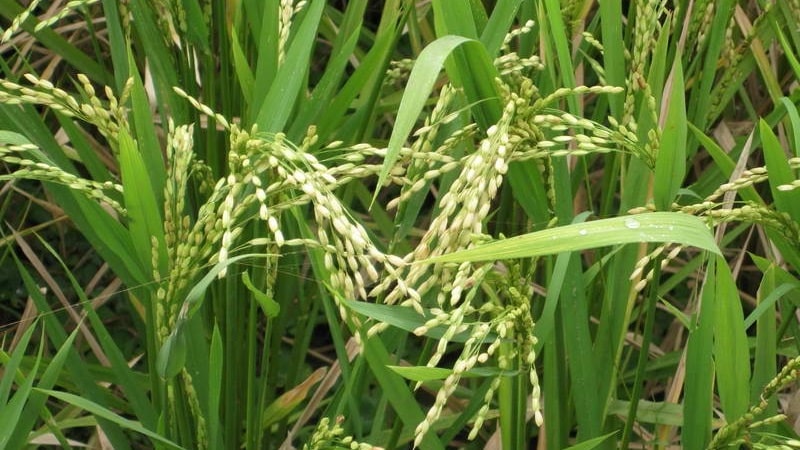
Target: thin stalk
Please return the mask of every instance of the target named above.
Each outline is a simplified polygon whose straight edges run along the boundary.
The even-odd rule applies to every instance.
[[[260,416],[256,402],[256,383],[257,379],[256,358],[258,344],[256,339],[257,327],[257,307],[255,301],[250,301],[250,304],[247,330],[247,365],[246,412],[245,448],[252,449],[258,448],[257,443],[261,428],[256,419]]]
[[[546,439],[547,448],[551,450],[560,450],[568,446],[568,437],[571,426],[570,416],[568,407],[569,403],[568,370],[566,362],[566,350],[562,339],[548,339],[544,345],[543,364],[544,373],[543,382],[543,389],[545,401],[544,414],[545,418],[542,436]],[[563,334],[562,323],[559,317],[555,322],[555,335],[559,336]],[[561,315],[560,308],[555,314]]]
[[[525,434],[526,391],[525,386],[521,381],[521,375],[507,376],[502,375],[498,389],[498,399],[500,415],[499,420],[500,424],[501,440],[504,449],[526,448]],[[511,362],[505,370],[513,372],[519,368],[518,356],[514,348],[513,336],[508,336],[509,341],[500,344],[500,358]]]
[[[233,281],[228,281],[224,286],[225,295],[221,303],[224,308],[225,338],[225,354],[229,355],[225,369],[224,387],[225,393],[225,430],[228,430],[228,440],[230,448],[238,448],[241,444],[241,435],[236,431],[241,429],[239,397],[237,388],[241,369],[246,364],[242,359],[241,343],[239,330],[242,319],[237,302],[227,302],[223,300],[236,298],[236,288]]]
[[[653,260],[653,274],[652,283],[649,287],[649,293],[647,300],[645,312],[646,316],[642,337],[641,349],[638,356],[635,380],[631,397],[628,414],[623,432],[620,448],[629,448],[629,445],[638,407],[639,400],[643,387],[645,379],[645,371],[648,358],[648,349],[652,339],[652,333],[655,320],[656,307],[658,299],[658,280],[660,275],[661,257],[659,256]]]
[[[261,365],[259,376],[259,380],[261,385],[257,392],[258,396],[258,403],[256,404],[258,431],[256,435],[255,446],[256,449],[263,448],[263,442],[266,431],[262,429],[261,425],[263,422],[263,412],[267,406],[268,377],[271,364],[271,355],[270,348],[266,343],[270,336],[272,327],[272,320],[268,318],[263,335],[264,343],[262,346]],[[251,390],[250,395],[256,395]]]

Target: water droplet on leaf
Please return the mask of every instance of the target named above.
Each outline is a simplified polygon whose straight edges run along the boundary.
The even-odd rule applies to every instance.
[[[640,227],[641,225],[639,221],[635,219],[631,218],[627,218],[624,223],[627,228],[632,229],[636,229]]]

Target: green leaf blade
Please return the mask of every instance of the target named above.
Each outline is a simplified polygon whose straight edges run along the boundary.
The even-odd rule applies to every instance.
[[[101,417],[114,423],[122,427],[146,436],[153,441],[172,449],[182,449],[184,448],[158,434],[145,428],[138,422],[125,418],[102,406],[92,401],[76,395],[65,392],[42,389],[35,389],[38,391],[55,398],[71,404],[91,413],[96,416]]]
[[[425,260],[430,263],[439,262],[485,261],[539,256],[591,249],[606,246],[646,242],[672,242],[684,245],[693,246],[719,255],[720,251],[704,222],[696,217],[680,213],[662,212],[654,212],[599,220],[549,229],[477,246],[472,248]]]
[[[446,61],[458,49],[463,46],[463,52],[458,60],[462,65],[454,65],[455,69],[450,75],[461,82],[467,94],[467,100],[475,105],[476,118],[483,121],[482,126],[487,127],[489,123],[499,119],[500,107],[493,81],[497,73],[483,45],[475,40],[459,36],[448,35],[440,38],[428,45],[420,54],[414,66],[398,110],[397,116],[388,145],[387,152],[379,177],[377,185],[382,186],[386,180],[389,172],[397,160],[402,146],[410,134],[421,112]]]
[[[253,295],[254,298],[257,302],[266,316],[270,318],[273,318],[277,316],[280,310],[280,306],[276,301],[266,294],[255,287],[249,277],[248,271],[242,272],[242,282]]]
[[[716,315],[714,333],[714,356],[717,368],[716,372],[718,388],[723,411],[728,422],[732,422],[744,414],[748,410],[750,391],[750,354],[747,336],[745,332],[743,312],[741,302],[733,276],[727,263],[722,257],[717,257],[715,275],[717,306],[714,310]]]
[[[787,156],[780,142],[768,124],[763,119],[759,121],[759,132],[762,139],[763,148],[768,174],[771,191],[778,211],[786,213],[796,222],[800,222],[800,190],[797,189],[785,191],[779,189],[779,186],[791,183],[797,179],[790,166],[787,160]]]
[[[166,261],[165,240],[163,227],[162,210],[157,200],[158,196],[152,189],[150,174],[134,140],[124,128],[119,133],[120,170],[122,174],[125,204],[130,222],[130,234],[135,244],[136,254],[143,272],[149,274],[156,268],[151,267],[153,246],[152,239],[157,242],[160,253],[160,260]]]
[[[688,131],[685,101],[684,76],[679,52],[675,59],[672,70],[666,85],[672,89],[664,94],[667,105],[662,105],[662,112],[666,107],[666,113],[659,152],[656,161],[654,185],[654,201],[657,208],[664,211],[669,210],[676,195],[682,184],[686,169],[686,146]]]

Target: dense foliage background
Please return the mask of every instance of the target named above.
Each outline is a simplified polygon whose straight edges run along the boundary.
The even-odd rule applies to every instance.
[[[0,448],[361,448],[484,449],[800,447],[797,429],[800,280],[800,113],[800,0],[503,1],[139,0],[0,1],[0,162]]]

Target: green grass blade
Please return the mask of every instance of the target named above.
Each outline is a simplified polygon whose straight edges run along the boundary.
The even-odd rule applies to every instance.
[[[774,30],[778,42],[783,49],[787,60],[794,73],[795,79],[800,78],[800,62],[794,48],[792,48],[791,44],[786,37],[785,32],[775,25]],[[771,24],[775,24],[775,21],[771,21]]]
[[[606,443],[610,439],[617,434],[617,432],[613,432],[605,435],[590,439],[575,445],[566,448],[565,450],[589,450],[597,448],[601,446]]]
[[[47,301],[29,272],[17,257],[12,253],[19,272],[29,296],[33,299],[45,325],[45,330],[50,340],[56,347],[61,348],[67,340],[68,336],[58,316],[54,314]],[[96,383],[85,362],[72,347],[68,347],[73,351],[68,352],[67,362],[64,366],[65,370],[62,376],[68,376],[82,397],[92,401],[103,401],[105,392]],[[130,445],[120,429],[113,423],[99,417],[97,421],[115,449],[130,449]],[[30,259],[30,247],[22,249]]]
[[[566,353],[563,348],[563,341],[559,339],[548,339],[543,346],[544,355],[542,359],[543,375],[543,395],[547,398],[544,410],[544,419],[547,424],[548,436],[547,446],[548,450],[560,450],[566,447],[573,427],[572,409],[568,389],[568,374],[566,366],[567,362]],[[562,322],[559,319],[557,325]],[[556,330],[560,336],[560,330]]]
[[[220,401],[222,393],[223,373],[224,358],[222,337],[219,328],[215,323],[212,333],[210,351],[208,371],[209,377],[208,424],[209,430],[209,443],[213,446],[220,446],[225,440],[223,435],[225,430],[220,430]]]
[[[7,424],[11,423],[14,413],[5,413],[9,397],[11,397],[11,390],[21,362],[36,327],[34,323],[23,333],[10,356],[3,351],[2,353],[3,371],[3,376],[0,380],[0,404],[4,407],[0,409],[0,422]],[[7,425],[4,429],[10,430],[14,428]]]
[[[267,258],[269,255],[253,253],[254,254],[245,254],[237,255],[214,265],[192,288],[186,296],[183,302],[186,306],[186,313],[180,319],[187,319],[192,318],[194,314],[198,311],[202,303],[206,291],[210,285],[221,273],[232,265],[240,261],[247,259]]]
[[[787,214],[796,222],[800,223],[800,190],[796,189],[787,191],[783,191],[778,188],[780,185],[789,184],[797,179],[787,161],[787,156],[778,139],[764,119],[759,122],[759,132],[762,140],[762,144],[768,173],[771,190],[777,210]]]
[[[714,338],[714,354],[718,389],[723,412],[729,423],[738,418],[746,412],[749,404],[750,364],[749,357],[749,347],[744,327],[744,320],[741,302],[735,282],[726,261],[718,256],[715,266],[715,284],[716,298]]]
[[[573,64],[568,33],[564,22],[564,18],[562,14],[561,2],[557,0],[545,0],[542,5],[544,9],[544,17],[539,18],[543,23],[542,31],[548,32],[549,36],[544,41],[553,46],[555,55],[545,54],[541,56],[550,62],[548,66],[553,67],[557,67],[561,78],[560,83],[553,79],[556,86],[560,86],[571,88],[576,86],[574,65]],[[567,101],[569,111],[574,114],[579,114],[579,110],[577,99],[573,96],[568,96]]]
[[[501,0],[495,4],[492,10],[488,21],[480,36],[480,40],[484,45],[489,55],[496,55],[499,51],[508,32],[515,18],[517,11],[524,0]]]
[[[42,359],[44,346],[40,345],[38,353],[31,371],[18,386],[14,394],[8,403],[4,404],[0,416],[0,429],[5,430],[6,432],[0,434],[0,450],[5,450],[10,442],[12,434],[7,431],[9,431],[17,432],[18,428],[18,422],[21,414],[32,393],[33,385],[39,365]],[[17,374],[14,372],[5,372],[3,377],[12,378]],[[10,447],[12,450],[20,447]],[[23,353],[26,349],[22,348]]]
[[[544,344],[553,338],[553,332],[556,327],[556,311],[561,293],[562,287],[567,276],[567,270],[569,266],[570,255],[566,253],[562,253],[556,257],[548,285],[548,290],[540,316],[536,323],[534,333],[538,342],[534,348],[537,354]]]
[[[247,57],[239,41],[239,30],[233,25],[230,36],[233,66],[240,85],[244,102],[249,103],[254,97],[254,93],[255,77],[251,68],[247,60]]]
[[[144,160],[134,140],[125,129],[121,129],[119,135],[119,157],[120,169],[124,191],[125,205],[128,215],[131,238],[135,244],[136,254],[139,265],[144,273],[151,273],[159,268],[151,268],[153,257],[152,253],[154,240],[161,259],[166,263],[166,249],[163,226],[162,210],[159,206],[157,193],[153,191],[153,186],[150,175]]]
[[[157,24],[156,11],[146,0],[131,0],[128,8],[133,18],[132,23],[137,33],[141,38],[138,42],[142,47],[141,51],[145,54],[138,53],[142,57],[146,57],[152,76],[159,109],[163,114],[169,111],[171,118],[177,123],[186,123],[188,118],[185,100],[177,96],[172,89],[176,86],[189,87],[178,82],[182,72],[174,65],[172,53],[167,47],[162,31]],[[188,73],[186,82],[194,77],[189,78]],[[164,124],[168,117],[163,117]]]
[[[434,85],[445,62],[457,48],[464,46],[465,54],[471,57],[470,62],[478,62],[471,67],[458,67],[463,76],[471,70],[478,71],[475,77],[473,95],[485,95],[482,97],[468,97],[468,101],[479,101],[484,100],[495,103],[491,105],[476,104],[476,108],[482,108],[488,111],[487,118],[493,116],[499,118],[499,104],[496,99],[496,93],[486,96],[486,89],[496,90],[492,87],[487,89],[487,83],[492,83],[493,77],[485,74],[497,73],[480,42],[457,36],[445,36],[428,45],[419,56],[412,71],[399,108],[377,185],[382,187],[390,170],[397,161],[401,147],[408,137],[429,97]],[[466,82],[468,78],[462,76],[462,81]]]
[[[423,381],[442,380],[454,372],[452,369],[436,367],[420,366],[399,366],[391,365],[387,367],[402,377],[412,381]],[[478,377],[513,376],[519,375],[519,371],[504,370],[494,367],[479,367],[463,372],[463,378]]]
[[[316,0],[311,2],[287,51],[284,61],[280,67],[262,104],[258,105],[259,110],[255,122],[261,131],[276,132],[284,129],[294,108],[296,100],[302,89],[309,67],[308,61],[316,41],[316,33],[324,8],[325,2],[321,0]],[[257,76],[256,82],[262,82]]]
[[[446,0],[433,0],[432,3],[437,36],[457,35],[471,39],[478,39],[478,31],[474,20],[470,2],[465,1],[461,2],[450,2]]]
[[[789,119],[790,127],[788,127],[788,131],[790,131],[793,138],[792,142],[794,150],[794,156],[800,157],[800,115],[797,108],[788,97],[784,97],[780,99],[782,104],[786,110]]]
[[[686,214],[663,212],[655,212],[604,219],[554,228],[476,246],[472,248],[425,260],[425,262],[450,262],[483,261],[548,255],[614,245],[647,242],[672,242],[695,247],[716,253],[720,252],[707,227],[700,219]]]
[[[181,311],[172,331],[158,352],[156,369],[162,378],[171,378],[177,375],[181,368],[185,366],[187,351],[187,344],[184,329],[185,323],[193,318],[202,305],[205,294],[210,284],[225,270],[230,266],[244,259],[264,257],[268,255],[256,254],[245,254],[235,256],[214,265],[192,288],[186,296],[182,304]]]
[[[273,318],[277,316],[280,311],[280,305],[271,297],[254,286],[249,277],[248,272],[244,271],[241,276],[242,281],[246,288],[251,292],[253,299],[257,302],[265,316],[269,318]]]
[[[187,27],[186,34],[192,44],[203,52],[209,51],[209,32],[201,5],[199,4],[198,0],[184,0],[182,3],[183,11],[185,15],[186,27]]]
[[[138,73],[132,74],[133,82],[131,89],[131,106],[137,146],[136,150],[147,172],[147,178],[142,178],[141,182],[150,181],[145,187],[149,186],[160,212],[160,207],[164,202],[164,189],[166,182],[166,169],[163,158],[162,148],[157,137],[154,117],[151,113],[150,102]],[[129,54],[131,66],[135,64],[134,56]],[[121,153],[120,160],[121,165],[123,156]]]
[[[347,76],[346,69],[355,50],[359,40],[362,23],[361,16],[366,5],[366,0],[354,2],[348,2],[346,16],[342,25],[343,29],[337,30],[336,39],[330,60],[326,65],[324,74],[313,90],[311,96],[297,112],[288,134],[291,139],[302,137],[308,127],[312,124],[318,125],[318,131],[322,131],[322,139],[327,139],[327,131],[335,128],[325,122],[341,120],[343,114],[335,115],[330,109],[330,104],[336,96],[342,80]],[[360,74],[368,74],[377,62],[372,58],[365,58],[355,71]],[[370,52],[378,49],[371,47]],[[378,50],[373,55],[382,53]],[[350,78],[357,76],[355,72]],[[351,86],[360,85],[356,83]]]
[[[601,31],[601,37],[604,51],[603,56],[603,64],[606,83],[612,86],[625,86],[626,68],[624,53],[626,46],[623,36],[623,22],[622,3],[612,1],[599,3]],[[608,96],[609,108],[613,117],[622,118],[624,96]]]
[[[391,364],[391,357],[385,346],[376,336],[363,342],[363,354],[382,389],[397,412],[399,419],[403,421],[405,425],[412,428],[423,421],[425,416],[402,378],[387,367]],[[428,433],[422,441],[420,447],[424,450],[444,450],[444,446],[433,433]]]
[[[526,444],[527,430],[526,424],[527,398],[527,381],[520,376],[501,377],[497,391],[499,416],[498,421],[503,448],[524,448]],[[513,371],[520,367],[520,358],[508,358],[509,354],[514,351],[512,342],[502,342],[499,347],[500,353],[500,358],[506,358],[510,362],[509,367]],[[590,402],[595,399],[595,395],[586,395],[585,398]],[[582,384],[582,386],[588,386],[591,390],[592,385]],[[584,405],[579,401],[579,407]]]
[[[262,108],[267,94],[272,86],[279,68],[278,38],[280,2],[276,0],[257,2],[262,13],[258,16],[260,20],[257,25],[253,24],[251,28],[254,35],[258,36],[254,82],[252,94],[250,101],[252,116],[256,117],[255,112]],[[247,9],[247,16],[256,17],[256,7],[251,11]],[[242,33],[246,33],[243,28]]]
[[[709,262],[697,312],[693,318],[693,328],[690,329],[686,349],[686,371],[684,391],[683,412],[682,444],[684,448],[705,448],[711,439],[711,420],[713,416],[713,394],[715,366],[713,356],[713,343],[717,302],[717,289],[715,263],[717,258],[712,258]]]
[[[771,285],[765,286],[765,290],[770,293],[766,296],[762,296],[763,290],[759,288],[759,299],[758,306],[749,313],[744,322],[745,329],[748,329],[761,318],[765,314],[770,314],[770,310],[773,309],[776,303],[787,294],[797,289],[800,289],[800,284],[795,284],[785,283],[775,286],[773,280]],[[774,269],[769,269],[770,276],[774,277]],[[765,272],[765,277],[768,275]]]
[[[60,126],[69,137],[71,143],[77,154],[78,161],[85,166],[93,181],[112,181],[108,168],[103,163],[89,141],[86,136],[86,131],[78,126],[73,120],[62,117],[58,117]]]
[[[303,110],[299,112],[300,124],[302,120],[317,121],[319,135],[324,139],[332,140],[337,139],[349,143],[355,143],[367,132],[366,125],[369,121],[363,118],[372,115],[380,88],[385,77],[385,72],[393,53],[397,38],[398,31],[393,23],[389,30],[379,31],[369,51],[341,89],[336,94],[332,101],[320,111],[313,112],[316,118],[307,120]],[[349,109],[353,107],[354,101],[361,105],[354,113],[348,114]],[[301,129],[293,132],[293,136],[306,131]]]
[[[413,308],[396,305],[386,305],[355,301],[346,300],[342,302],[346,307],[359,314],[377,321],[385,323],[409,332],[413,332],[435,316],[435,315],[425,310],[423,316],[416,312]],[[434,339],[439,339],[443,337],[447,327],[441,326],[427,329],[424,335]],[[448,339],[453,342],[464,342],[470,337],[468,332],[457,333]],[[491,342],[496,337],[493,333],[486,336],[486,342]]]
[[[649,401],[640,399],[638,402],[636,418],[637,422],[643,423],[664,424],[674,426],[679,426],[683,424],[683,410],[681,405],[660,401]],[[625,416],[628,412],[630,407],[630,402],[626,401],[614,400],[608,409],[608,413],[612,414]]]
[[[8,448],[23,448],[25,445],[35,424],[36,420],[41,414],[46,421],[50,413],[44,409],[47,398],[36,391],[30,392],[30,398],[23,412],[18,416],[18,421],[8,442]],[[37,384],[37,388],[44,389],[50,389],[58,382],[60,377],[69,352],[72,351],[72,347],[80,328],[76,327],[58,350],[55,356],[48,362],[46,367]],[[0,428],[1,429],[10,430],[11,428]],[[32,379],[35,372],[31,372]],[[38,358],[35,367],[39,364]]]
[[[771,266],[764,274],[757,292],[758,308],[762,309],[757,320],[754,359],[753,364],[753,371],[750,389],[750,404],[755,404],[759,401],[764,388],[777,374],[775,362],[778,358],[777,349],[778,335],[776,323],[778,323],[775,302],[769,299],[777,290],[775,285],[776,279],[774,266]],[[777,399],[773,396],[769,401],[767,406],[763,412],[767,418],[778,414]],[[777,432],[777,427],[773,425],[768,425],[764,432]],[[781,286],[792,286],[785,284]]]
[[[698,67],[705,68],[716,67],[726,38],[727,25],[731,18],[736,4],[735,0],[722,0],[715,3],[714,14],[708,35],[705,40],[706,45],[703,61]],[[717,77],[717,72],[713,70],[701,70],[699,85],[691,90],[690,101],[688,107],[688,116],[691,123],[701,130],[706,131],[708,115],[711,105],[709,99]]]
[[[13,352],[8,357],[3,350],[3,376],[0,380],[0,405],[6,405],[11,393],[11,389],[16,375],[33,333],[36,328],[37,322],[33,322],[28,328],[20,337]]]
[[[168,448],[180,450],[182,447],[154,432],[145,428],[138,422],[127,419],[96,403],[83,397],[65,392],[42,389],[36,389],[40,392],[52,397],[73,405],[116,424],[123,428],[133,431],[148,437],[155,443],[162,444]]]
[[[635,423],[638,419],[638,411],[639,403],[646,378],[645,372],[649,356],[649,351],[653,337],[653,330],[658,301],[658,288],[657,283],[651,283],[648,288],[649,290],[646,299],[642,305],[644,318],[644,322],[641,333],[641,347],[638,354],[635,371],[634,380],[634,385],[630,394],[630,398],[629,407],[621,441],[620,448],[628,448]],[[653,280],[659,280],[661,270],[660,266],[662,259],[659,255],[651,262],[652,266]]]
[[[733,173],[736,163],[714,140],[707,136],[690,122],[688,126],[694,137],[708,153],[712,158],[716,166],[725,178],[729,179]],[[739,189],[738,194],[745,200],[757,203],[763,203],[763,201],[753,186],[748,186]]]
[[[507,182],[510,186],[515,200],[534,224],[545,224],[549,219],[547,192],[542,175],[538,169],[530,164],[515,162],[509,165],[509,169],[507,175]]]
[[[667,82],[667,88],[669,92],[664,93],[665,100],[662,104],[662,113],[666,110],[666,116],[663,122],[661,143],[656,162],[653,195],[657,210],[670,210],[673,201],[682,184],[686,169],[686,158],[687,124],[685,102],[684,76],[681,61],[680,52],[675,58],[672,70]]]
[[[128,50],[129,44],[125,38],[124,32],[120,20],[121,19],[117,0],[102,0],[104,15],[107,26],[108,38],[115,81],[114,86],[118,93],[124,86],[130,73],[130,67],[128,63]]]
[[[128,362],[95,309],[88,306],[85,311],[97,339],[110,363],[110,371],[114,378],[115,382],[122,390],[127,398],[132,410],[136,416],[141,418],[144,425],[151,428],[155,426],[156,413],[149,399],[149,393],[138,384],[136,378],[137,374],[128,366]],[[54,248],[44,240],[40,238],[40,243],[49,253],[54,260],[60,265],[72,288],[78,297],[81,304],[86,305],[91,305],[91,301],[70,269]],[[38,387],[48,389],[53,386],[40,385]]]
[[[571,391],[575,408],[575,415],[578,428],[578,441],[584,441],[599,436],[602,430],[603,412],[605,405],[600,389],[590,328],[589,306],[586,290],[585,274],[581,272],[581,262],[579,253],[569,253],[569,260],[566,272],[570,274],[564,281],[558,306],[562,323],[563,335],[559,338],[564,340],[570,375]]]

